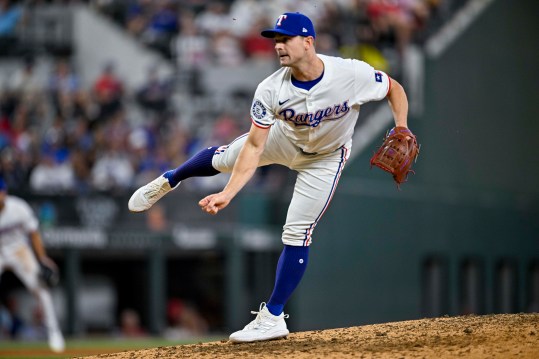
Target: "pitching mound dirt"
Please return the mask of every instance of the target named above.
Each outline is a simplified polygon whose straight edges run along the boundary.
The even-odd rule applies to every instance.
[[[451,317],[418,320],[345,328],[295,333],[290,334],[286,339],[265,342],[241,344],[233,344],[225,340],[218,342],[166,347],[101,355],[84,358],[110,358],[121,359],[144,358],[333,358],[468,358],[502,358],[539,359],[539,314],[534,314],[517,314]]]

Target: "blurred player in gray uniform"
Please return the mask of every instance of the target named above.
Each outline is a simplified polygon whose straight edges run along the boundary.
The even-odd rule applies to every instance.
[[[242,330],[232,333],[229,339],[234,342],[247,342],[273,339],[288,335],[283,308],[303,276],[307,263],[313,231],[331,201],[352,146],[352,136],[362,103],[387,98],[397,126],[407,127],[408,100],[402,86],[382,71],[378,71],[365,62],[317,54],[315,50],[315,30],[310,19],[299,13],[286,13],[279,16],[273,28],[261,32],[262,36],[273,38],[281,68],[260,83],[255,93],[251,108],[252,125],[249,133],[224,146],[206,148],[176,169],[167,172],[135,192],[127,205],[132,212],[145,211],[184,179],[195,176],[210,176],[222,172],[232,172],[229,181],[222,191],[203,198],[199,204],[204,211],[213,215],[225,208],[252,177],[257,167],[273,164],[283,165],[297,172],[297,178],[282,234],[284,248],[277,265],[275,287],[268,301],[261,304],[257,317]]]
[[[37,298],[43,310],[49,345],[53,352],[63,352],[65,348],[65,342],[59,327],[49,289],[40,279],[40,267],[39,262],[56,269],[55,263],[47,256],[42,243],[38,222],[30,206],[23,199],[7,194],[7,189],[4,181],[0,178],[0,277],[5,269],[10,269]]]

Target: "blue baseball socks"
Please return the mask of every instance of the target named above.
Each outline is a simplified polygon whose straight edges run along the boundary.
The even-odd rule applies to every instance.
[[[275,284],[273,292],[266,306],[271,313],[277,316],[281,314],[287,301],[300,282],[304,274],[308,262],[309,248],[308,246],[295,246],[285,245],[278,262],[277,267]]]
[[[212,176],[221,173],[212,166],[212,160],[215,150],[219,147],[215,146],[216,147],[209,147],[200,151],[180,166],[174,170],[167,171],[163,176],[168,179],[170,186],[173,188],[183,180],[192,177]]]

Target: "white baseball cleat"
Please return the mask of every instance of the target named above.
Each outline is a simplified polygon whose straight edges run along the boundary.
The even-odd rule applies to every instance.
[[[136,190],[133,194],[129,200],[128,205],[129,210],[133,212],[140,212],[148,210],[150,208],[160,199],[166,194],[178,186],[179,184],[172,188],[169,183],[168,179],[162,175],[154,180]]]
[[[270,340],[285,337],[289,334],[285,320],[290,315],[282,313],[278,316],[271,314],[267,308],[266,303],[262,302],[260,306],[259,312],[254,311],[250,312],[258,316],[251,322],[245,326],[242,330],[232,333],[229,338],[231,342],[238,343],[260,341]]]
[[[65,349],[65,342],[62,334],[58,331],[54,331],[49,334],[48,343],[51,350],[52,351],[56,353],[60,353],[64,351]]]

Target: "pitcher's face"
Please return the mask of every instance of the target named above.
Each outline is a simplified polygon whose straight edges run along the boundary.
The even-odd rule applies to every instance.
[[[278,34],[276,34],[274,39],[275,43],[274,47],[277,53],[279,60],[281,66],[292,66],[297,63],[303,59],[310,45],[308,42],[311,37],[293,36],[289,36]]]

